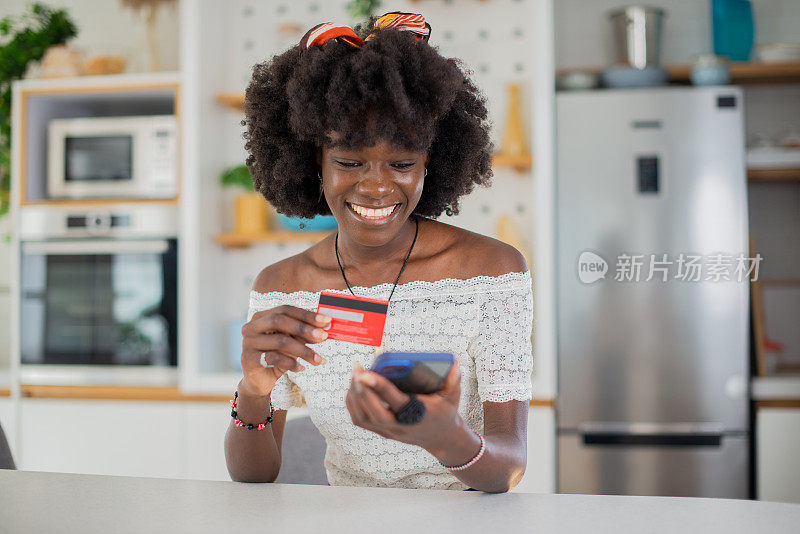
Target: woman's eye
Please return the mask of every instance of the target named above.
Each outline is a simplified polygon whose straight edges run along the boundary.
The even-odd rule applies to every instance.
[[[348,168],[352,168],[355,167],[359,165],[359,163],[355,162],[339,161],[335,162],[341,166]]]
[[[403,163],[399,164],[394,164],[395,167],[399,169],[406,169],[411,167],[415,164],[413,163]]]

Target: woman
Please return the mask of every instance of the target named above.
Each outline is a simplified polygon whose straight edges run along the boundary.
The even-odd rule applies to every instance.
[[[528,401],[530,397],[532,302],[530,273],[520,252],[500,241],[433,220],[444,212],[457,215],[459,198],[491,179],[491,151],[484,98],[454,59],[446,59],[427,43],[431,28],[419,14],[389,13],[375,21],[364,41],[349,27],[323,24],[309,30],[298,45],[256,67],[246,93],[247,161],[257,189],[281,213],[309,218],[319,214],[333,214],[339,231],[299,254],[265,268],[254,283],[243,343],[241,379],[225,445],[228,470],[234,480],[274,482],[281,465],[281,444],[287,408],[306,402],[312,419],[327,441],[325,464],[330,484],[476,490],[503,492],[513,488],[525,472]],[[330,318],[315,314],[321,290],[390,300],[381,349],[327,338]],[[380,375],[365,370],[380,351],[452,352],[458,360],[438,393],[411,398]],[[407,421],[404,414],[414,412],[418,419]]]

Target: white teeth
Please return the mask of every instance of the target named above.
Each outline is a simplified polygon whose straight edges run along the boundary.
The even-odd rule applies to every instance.
[[[353,209],[361,216],[367,218],[379,219],[387,217],[392,213],[396,206],[396,205],[385,208],[375,210],[377,209],[368,208],[360,206],[354,204],[350,204]]]

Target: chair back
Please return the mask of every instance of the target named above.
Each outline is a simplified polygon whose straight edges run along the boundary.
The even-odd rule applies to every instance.
[[[275,482],[280,483],[307,484],[328,485],[327,475],[324,466],[324,459],[326,448],[325,440],[309,417],[302,417],[286,421],[281,449],[282,453],[282,463],[279,476]]]

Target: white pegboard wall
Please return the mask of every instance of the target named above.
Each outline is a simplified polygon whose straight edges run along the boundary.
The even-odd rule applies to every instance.
[[[488,99],[487,105],[494,128],[493,139],[499,143],[505,118],[506,88],[509,83],[520,83],[523,89],[523,114],[529,105],[532,65],[530,22],[532,15],[531,0],[429,0],[414,2],[388,2],[378,13],[391,10],[421,12],[432,26],[431,42],[444,56],[460,58]],[[322,22],[331,21],[354,25],[346,9],[347,1],[303,0],[299,1],[279,0],[262,1],[248,0],[231,1],[228,21],[230,40],[224,48],[228,71],[220,91],[234,92],[244,90],[250,79],[253,65],[265,61],[298,41],[309,28]],[[295,26],[300,29],[295,32],[281,32],[280,27]]]
[[[391,9],[422,13],[432,26],[431,45],[439,47],[444,56],[461,58],[475,71],[477,80],[524,80],[530,70],[530,20],[532,16],[531,0],[430,0],[415,2],[391,2]],[[227,48],[231,80],[243,87],[249,79],[252,65],[265,60],[295,43],[308,28],[326,21],[355,25],[346,10],[347,1],[302,0],[298,1],[280,0],[259,1],[251,0],[235,0],[230,3],[229,19],[225,23],[230,25],[231,42]],[[295,33],[278,31],[286,25],[297,25],[300,29]],[[379,9],[378,14],[390,9],[386,7]]]
[[[533,64],[531,22],[533,15],[533,0],[424,0],[413,2],[384,2],[377,14],[394,10],[422,13],[432,28],[430,44],[438,48],[443,56],[459,58],[485,96],[492,128],[491,135],[496,147],[500,148],[507,111],[509,83],[521,85],[521,110],[528,137],[528,144],[532,145],[530,117]],[[242,91],[249,83],[253,65],[266,60],[296,43],[309,28],[326,21],[355,25],[346,10],[347,0],[294,0],[235,0],[230,3],[227,22],[230,41],[220,49],[228,51],[224,56],[228,71],[220,83],[227,84],[218,91],[231,92]],[[489,190],[477,188],[473,194],[463,200],[462,216],[451,218],[442,215],[442,220],[493,236],[497,218],[505,213],[512,217],[526,237],[530,237],[532,225],[530,183],[511,170],[495,169],[494,186]],[[225,127],[238,128],[228,136],[234,144],[241,143],[241,126],[229,122]],[[239,161],[242,151],[230,146],[231,161]],[[279,31],[288,26],[298,28],[293,32]]]

